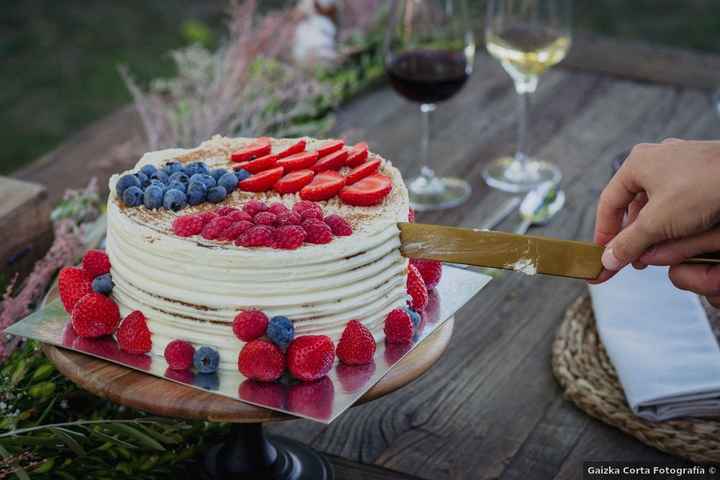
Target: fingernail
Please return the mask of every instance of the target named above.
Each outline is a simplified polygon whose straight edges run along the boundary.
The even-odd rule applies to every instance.
[[[605,249],[601,258],[602,264],[607,270],[614,271],[620,270],[623,266],[622,262],[616,258],[611,247]]]

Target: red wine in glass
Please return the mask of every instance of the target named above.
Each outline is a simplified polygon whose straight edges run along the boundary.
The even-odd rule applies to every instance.
[[[433,104],[447,100],[453,96],[463,87],[469,76],[469,70],[466,56],[463,52],[438,50],[420,50],[407,51],[397,55],[387,66],[387,74],[394,89],[408,100],[424,104]]]

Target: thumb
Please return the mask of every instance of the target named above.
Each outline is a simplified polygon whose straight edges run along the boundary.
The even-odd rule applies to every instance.
[[[602,256],[602,263],[607,270],[616,271],[635,261],[647,250],[655,244],[665,239],[661,225],[662,215],[658,215],[651,202],[641,210],[636,220],[618,233],[605,250]]]
[[[673,265],[678,264],[693,256],[705,253],[715,252],[720,250],[720,227],[697,235],[675,240],[664,242],[647,251],[640,257],[640,261],[649,265]]]

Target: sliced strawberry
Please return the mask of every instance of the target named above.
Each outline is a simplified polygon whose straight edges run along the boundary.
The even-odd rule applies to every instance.
[[[275,183],[274,190],[281,194],[290,193],[294,193],[300,190],[311,182],[315,175],[314,171],[307,169],[292,172],[287,174]]]
[[[369,162],[364,163],[350,171],[346,176],[346,185],[351,185],[362,179],[378,172],[380,167],[381,163],[380,159],[376,159]]]
[[[259,139],[254,143],[246,147],[231,153],[230,158],[232,162],[240,162],[250,160],[254,158],[270,154],[271,150],[271,145],[266,137]]]
[[[278,158],[284,158],[294,154],[300,153],[305,151],[306,145],[306,139],[300,139],[294,144],[284,150],[283,150],[276,154]]]
[[[330,170],[338,170],[344,166],[348,156],[348,149],[342,149],[323,157],[316,163],[311,167],[314,171],[319,172]]]
[[[253,161],[241,161],[243,162],[236,163],[232,165],[232,167],[234,171],[238,171],[247,167],[247,165],[251,163]]]
[[[324,156],[337,151],[344,147],[344,140],[336,140],[325,144],[320,147],[316,149],[320,158]]]
[[[277,168],[270,169],[254,175],[238,183],[238,188],[245,191],[258,192],[268,191],[283,175],[284,170],[283,167],[275,167]]]
[[[271,155],[266,155],[251,161],[242,163],[246,163],[242,168],[253,174],[261,172],[275,167],[279,158],[275,155],[269,154]]]
[[[378,204],[389,194],[392,189],[392,182],[390,178],[381,174],[375,174],[364,178],[351,185],[347,186],[341,190],[339,194],[340,198],[344,203],[355,206],[370,206]]]
[[[315,151],[311,152],[305,152],[292,155],[284,158],[280,158],[277,163],[278,166],[283,166],[286,172],[288,172],[310,168],[315,163],[319,157],[318,152]]]
[[[337,172],[329,170],[318,174],[314,177],[311,183],[306,186],[300,191],[300,195],[303,200],[316,201],[326,200],[335,196],[342,189],[345,184],[345,178]]]
[[[357,144],[351,149],[348,157],[346,163],[347,166],[352,167],[356,167],[360,165],[366,161],[368,157],[368,145],[363,142]]]

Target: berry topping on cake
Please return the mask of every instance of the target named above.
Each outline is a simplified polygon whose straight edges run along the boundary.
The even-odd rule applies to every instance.
[[[285,173],[308,169],[316,163],[319,158],[318,152],[314,151],[312,152],[305,152],[292,155],[285,158],[280,158],[277,162],[277,166],[281,166],[285,168]]]
[[[252,222],[252,216],[247,213],[247,212],[239,210],[233,209],[233,211],[228,214],[227,213],[227,217],[236,222],[239,221],[245,221]]]
[[[313,180],[315,174],[312,170],[306,169],[299,170],[288,173],[277,182],[273,187],[276,192],[283,194],[294,193],[299,191]]]
[[[290,213],[278,215],[276,223],[278,226],[293,225],[298,225],[302,222],[302,218],[299,214],[294,212],[290,212]]]
[[[236,174],[230,173],[224,173],[221,177],[217,179],[217,185],[223,187],[229,193],[235,190],[239,181]]]
[[[358,166],[362,164],[367,160],[369,152],[367,143],[362,142],[355,145],[350,151],[346,163],[347,166],[353,168]]]
[[[75,267],[65,267],[60,272],[58,280],[58,285],[60,297],[66,312],[71,313],[76,303],[87,294],[93,292],[92,285],[92,276],[83,269]]]
[[[144,192],[143,203],[145,207],[152,210],[160,208],[162,206],[164,197],[165,189],[158,185],[149,185]],[[184,190],[185,187],[180,184],[177,184]]]
[[[285,349],[292,341],[294,337],[294,325],[286,316],[274,316],[269,321],[266,333],[267,337],[275,344],[282,349]]]
[[[320,220],[312,218],[307,220],[302,223],[302,227],[306,232],[305,240],[307,243],[318,244],[326,244],[331,242],[333,238],[332,230],[327,224]]]
[[[234,169],[234,173],[238,181],[239,182],[244,180],[250,177],[252,175],[247,170],[240,168],[236,168],[238,169]]]
[[[334,140],[326,143],[320,147],[316,149],[320,157],[323,157],[339,150],[344,147],[344,140]]]
[[[245,345],[240,352],[238,359],[238,369],[248,379],[265,382],[275,381],[281,376],[285,369],[285,358],[281,350],[273,343],[263,340],[253,340]]]
[[[269,211],[264,211],[256,214],[253,218],[253,222],[257,225],[264,225],[271,226],[275,224],[277,216]]]
[[[324,221],[331,229],[333,235],[338,236],[348,236],[352,234],[353,230],[349,223],[343,218],[336,214],[332,214],[325,217]]]
[[[294,154],[300,153],[305,151],[306,145],[306,139],[299,139],[296,143],[277,153],[277,157],[280,159],[287,157]]]
[[[409,314],[402,308],[396,308],[390,312],[386,318],[385,323],[384,330],[387,342],[393,344],[409,343],[412,339],[414,329],[412,320]]]
[[[223,231],[218,239],[224,241],[233,241],[237,239],[237,238],[255,225],[252,222],[244,220],[234,222]]]
[[[275,235],[275,241],[274,245],[276,248],[288,250],[293,250],[301,247],[305,241],[307,235],[305,230],[301,226],[295,225],[284,225],[276,229],[274,233]]]
[[[109,259],[106,253],[101,250],[94,249],[87,251],[82,260],[82,268],[93,278],[110,272],[111,266]]]
[[[339,193],[340,198],[345,204],[356,206],[372,206],[381,203],[392,190],[392,182],[389,177],[381,174],[375,174],[364,178],[351,185],[345,186]]]
[[[219,216],[225,216],[229,215],[234,212],[236,212],[241,211],[233,207],[228,206],[224,206],[219,208],[214,212]]]
[[[129,207],[137,207],[143,204],[144,198],[144,194],[142,189],[136,186],[132,186],[123,191],[122,195],[122,199],[124,204]]]
[[[258,213],[262,211],[267,211],[268,207],[264,202],[257,200],[251,200],[243,205],[243,211],[251,217],[253,217]]]
[[[345,177],[334,171],[329,170],[317,174],[309,184],[300,190],[300,195],[303,200],[314,201],[320,201],[330,199],[339,193],[345,184]]]
[[[192,366],[195,349],[190,343],[180,340],[174,340],[168,343],[164,351],[164,357],[167,362],[170,369],[175,370],[184,370],[188,369]]]
[[[344,330],[337,346],[337,355],[340,361],[348,365],[363,365],[372,362],[376,347],[375,341],[370,331],[359,320],[351,320],[346,326]]]
[[[131,187],[141,188],[141,183],[137,176],[130,174],[126,174],[119,178],[116,184],[116,192],[117,196],[122,198],[124,191]]]
[[[117,331],[116,336],[120,349],[128,353],[135,354],[140,354],[150,352],[152,347],[151,333],[147,326],[146,317],[141,311],[135,310],[128,315],[122,322]]]
[[[263,192],[271,189],[276,182],[282,178],[284,171],[283,167],[276,167],[256,174],[238,183],[238,187],[240,190],[252,192]]]
[[[172,229],[175,234],[181,237],[188,237],[200,234],[202,231],[205,221],[202,215],[184,215],[176,218],[172,224]]]
[[[335,359],[335,351],[333,343],[330,337],[322,335],[307,335],[295,338],[290,344],[287,351],[287,356],[288,368],[290,372],[296,379],[304,381],[312,381],[324,377],[332,367]]]
[[[275,155],[269,154],[251,161],[245,162],[242,168],[253,174],[259,173],[263,171],[268,170],[276,166],[279,158]]]
[[[414,265],[410,264],[408,267],[407,286],[407,293],[411,296],[411,300],[409,303],[412,308],[417,311],[422,311],[428,303],[428,292],[422,277],[418,270]]]
[[[270,154],[271,150],[271,146],[269,142],[256,142],[256,143],[231,153],[230,160],[234,162],[241,162],[250,160],[261,156]]]
[[[197,182],[190,184],[187,188],[187,194],[186,192],[187,200],[188,204],[192,206],[199,205],[207,200],[207,188],[204,184]]]
[[[179,211],[187,205],[187,195],[180,190],[176,189],[168,189],[165,193],[163,199],[163,207],[168,210]]]
[[[97,277],[92,281],[92,290],[96,292],[101,294],[108,295],[112,292],[114,285],[111,275],[109,274],[104,274]]]
[[[193,357],[193,364],[199,374],[208,374],[215,373],[218,368],[220,359],[219,354],[214,348],[207,346],[202,346],[196,350]]]
[[[274,228],[264,225],[255,225],[246,231],[238,237],[235,243],[236,245],[246,247],[269,247],[273,246],[274,240]]]
[[[352,170],[346,175],[346,184],[351,185],[362,179],[366,177],[374,174],[378,172],[382,163],[379,159],[375,159],[356,167]]]
[[[208,189],[217,185],[215,178],[208,174],[200,173],[195,173],[190,178],[190,183],[201,183]]]
[[[310,201],[303,200],[293,204],[292,211],[300,215],[302,219],[314,218],[323,219],[323,211],[321,207],[317,204]]]
[[[208,189],[207,198],[208,202],[215,203],[219,203],[224,200],[227,196],[228,192],[224,187],[220,186],[216,186]]]
[[[222,234],[233,222],[229,217],[225,217],[217,216],[209,221],[203,228],[201,232],[202,237],[208,240],[214,240],[219,239]]]
[[[434,288],[440,281],[442,274],[442,263],[438,261],[419,259],[411,259],[409,263],[416,268],[420,274],[428,290]]]
[[[71,317],[71,321],[73,328],[78,336],[85,337],[97,337],[112,334],[120,320],[120,315],[118,306],[113,300],[99,293],[91,292],[83,296],[73,307]]]
[[[242,341],[247,342],[254,340],[264,335],[268,326],[268,318],[264,313],[258,310],[243,310],[238,313],[234,319],[232,328],[235,335]]]
[[[346,163],[348,156],[348,149],[342,149],[322,157],[310,168],[316,172],[322,172],[328,170],[340,170]]]
[[[403,309],[408,313],[410,317],[414,327],[416,329],[418,328],[421,322],[422,318],[420,314],[416,311],[411,308],[407,307]]]

